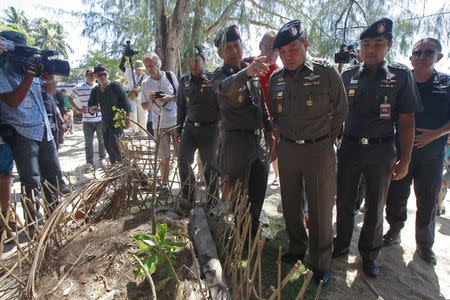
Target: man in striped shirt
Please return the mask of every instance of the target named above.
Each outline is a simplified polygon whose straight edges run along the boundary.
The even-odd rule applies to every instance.
[[[85,73],[86,82],[78,85],[73,89],[69,97],[69,101],[74,109],[83,114],[83,129],[85,140],[86,165],[85,172],[87,173],[94,170],[94,154],[93,145],[94,133],[97,134],[99,158],[100,165],[104,167],[107,165],[105,148],[103,139],[102,128],[102,123],[101,112],[98,112],[92,115],[88,110],[88,102],[91,91],[93,89],[95,80],[93,68],[88,68]],[[80,108],[75,101],[76,98],[81,104]]]

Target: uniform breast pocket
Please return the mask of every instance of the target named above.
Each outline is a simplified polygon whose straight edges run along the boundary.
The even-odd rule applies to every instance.
[[[193,88],[189,87],[190,88],[184,88],[183,91],[184,96],[187,103],[191,103],[190,102],[192,99],[194,93]]]
[[[314,115],[315,114],[321,114],[325,112],[325,111],[329,109],[330,99],[329,91],[327,90],[321,90],[318,94],[315,93],[307,97],[304,102],[307,111]]]
[[[274,96],[274,101],[272,107],[275,111],[276,112],[272,112],[275,113],[281,116],[286,115],[290,112],[291,108],[290,106],[291,102],[290,95],[286,90],[281,90],[283,91],[276,91],[275,95]]]

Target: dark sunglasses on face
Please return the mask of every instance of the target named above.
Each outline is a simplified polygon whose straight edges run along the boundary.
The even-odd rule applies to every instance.
[[[422,55],[422,54],[427,57],[430,57],[437,53],[437,51],[432,49],[427,49],[423,51],[421,50],[416,50],[412,52],[412,55],[416,57],[421,57]]]

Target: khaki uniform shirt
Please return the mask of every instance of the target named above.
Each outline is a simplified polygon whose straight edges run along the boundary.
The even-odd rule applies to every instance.
[[[328,135],[333,138],[336,138],[348,113],[347,100],[344,87],[340,76],[335,68],[329,63],[323,60],[314,59],[308,54],[306,54],[305,63],[295,71],[290,71],[284,68],[275,71],[270,80],[269,84],[270,106],[270,113],[273,118],[275,125],[279,127],[280,132],[283,137],[293,140],[302,140],[313,139]]]

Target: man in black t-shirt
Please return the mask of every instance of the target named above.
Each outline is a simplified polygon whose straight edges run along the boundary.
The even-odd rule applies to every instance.
[[[124,128],[127,129],[130,127],[130,123],[129,118],[131,110],[131,106],[124,89],[119,83],[113,81],[109,81],[107,69],[102,65],[97,65],[94,69],[95,76],[99,86],[94,87],[91,92],[90,97],[88,102],[89,112],[93,114],[97,113],[100,110],[102,114],[104,143],[109,156],[110,162],[113,164],[121,160],[121,156],[118,145],[118,139],[123,135],[123,128],[114,126],[114,115],[113,106],[126,111],[126,124]]]
[[[432,249],[434,241],[435,223],[437,200],[442,178],[444,154],[447,136],[450,131],[450,76],[435,70],[434,66],[443,56],[441,43],[433,38],[425,38],[418,41],[415,45],[410,58],[414,71],[414,78],[417,85],[424,108],[423,112],[415,112],[416,130],[416,135],[408,174],[401,180],[391,183],[386,204],[386,218],[390,226],[389,230],[383,237],[384,247],[400,243],[400,231],[403,227],[407,217],[407,202],[410,192],[412,181],[414,181],[414,189],[417,201],[416,226],[416,241],[418,254],[426,261],[436,265],[436,257]],[[400,146],[399,153],[403,152]]]

